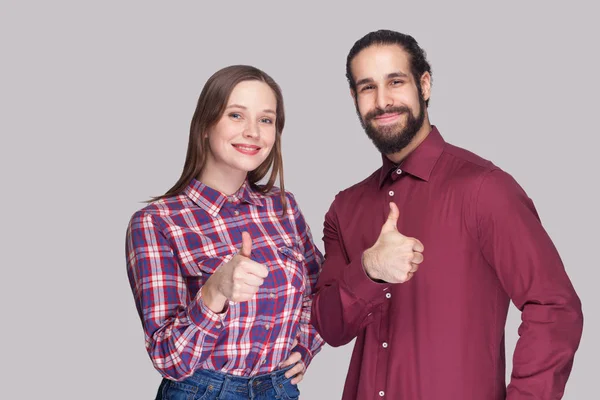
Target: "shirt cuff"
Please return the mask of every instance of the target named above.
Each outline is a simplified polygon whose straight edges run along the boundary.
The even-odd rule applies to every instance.
[[[201,295],[202,291],[199,289],[196,299],[189,307],[188,314],[192,322],[202,331],[216,339],[225,328],[226,317],[228,314],[228,307],[227,305],[223,313],[216,313],[207,307],[203,300]]]
[[[370,303],[380,303],[385,301],[385,291],[392,285],[389,283],[379,283],[372,280],[367,274],[362,264],[362,259],[358,258],[350,263],[344,272],[343,280],[349,291],[356,297],[364,300]]]
[[[299,344],[297,344],[291,351],[291,353],[295,352],[299,352],[301,355],[301,360],[304,364],[307,369],[311,362],[312,361],[313,355],[308,349],[303,346]]]

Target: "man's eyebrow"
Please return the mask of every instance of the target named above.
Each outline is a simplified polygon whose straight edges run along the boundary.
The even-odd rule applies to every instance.
[[[364,78],[356,82],[356,86],[359,86],[368,83],[372,83],[375,81],[371,78]]]
[[[227,105],[226,109],[234,108],[238,108],[242,109],[247,110],[247,107],[237,104],[232,104],[228,106]],[[270,109],[264,109],[263,112],[271,114],[276,115],[276,113],[274,110]]]
[[[408,74],[401,72],[395,72],[387,75],[387,78],[408,78],[409,76]]]

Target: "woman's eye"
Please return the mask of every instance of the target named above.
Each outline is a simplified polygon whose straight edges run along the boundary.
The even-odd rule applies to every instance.
[[[269,118],[263,118],[262,117],[261,122],[269,124],[272,124],[273,122],[273,120]]]
[[[231,113],[230,116],[232,118],[237,119],[241,118],[241,115],[238,113]]]

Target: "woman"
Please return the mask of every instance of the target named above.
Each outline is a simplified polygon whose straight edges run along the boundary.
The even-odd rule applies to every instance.
[[[269,75],[251,66],[236,65],[219,70],[207,82],[201,93],[192,121],[185,165],[180,179],[167,193],[133,215],[127,230],[126,253],[129,280],[145,333],[147,349],[155,367],[164,376],[157,399],[296,399],[300,395],[297,386],[313,356],[320,350],[323,342],[310,323],[311,294],[319,274],[322,257],[312,240],[309,229],[292,194],[284,190],[281,138],[285,117],[281,89]],[[265,186],[257,183],[271,171]],[[273,186],[278,175],[281,189]]]

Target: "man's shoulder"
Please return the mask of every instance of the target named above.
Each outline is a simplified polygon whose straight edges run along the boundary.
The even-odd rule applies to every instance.
[[[469,168],[475,173],[486,173],[499,168],[493,164],[493,162],[482,157],[467,149],[448,143],[446,143],[444,150],[444,155],[450,158],[455,162]]]
[[[478,187],[485,178],[493,171],[500,171],[502,170],[491,161],[467,149],[448,143],[446,143],[442,154],[436,166],[437,182],[444,185],[449,188],[453,187],[454,189],[461,188],[468,191]]]
[[[520,196],[525,194],[524,190],[510,173],[504,170],[490,161],[466,149],[453,145],[447,143],[444,152],[446,159],[443,165],[443,171],[439,182],[443,182],[446,187],[455,190],[463,190],[479,197],[483,187],[485,192],[494,193],[493,197],[509,199],[516,194]]]

